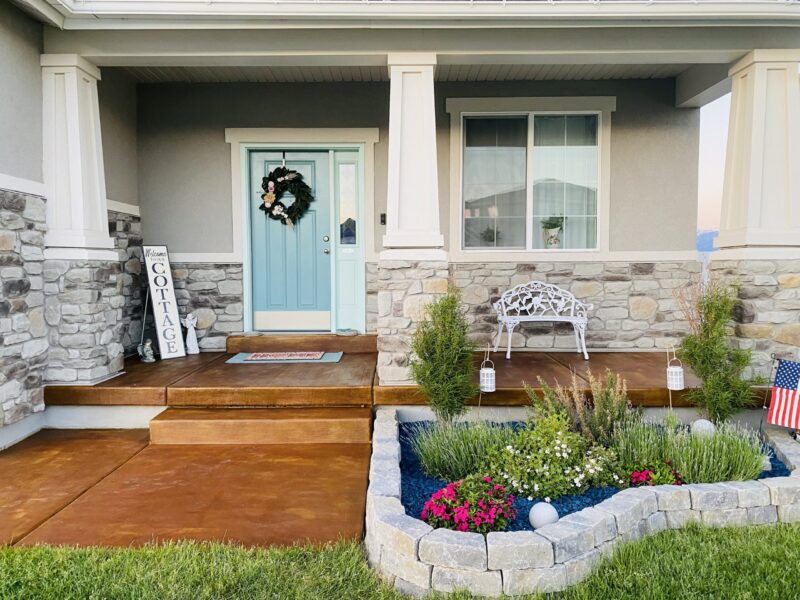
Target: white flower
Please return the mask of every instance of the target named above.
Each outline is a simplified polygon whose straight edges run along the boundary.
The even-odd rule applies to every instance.
[[[532,501],[533,497],[532,496],[528,496],[527,499],[528,501]]]
[[[513,446],[509,445],[507,445],[506,448],[507,451],[512,452],[513,452],[514,449]]]
[[[549,455],[550,454],[550,450],[549,449],[545,449],[545,454]]]
[[[539,490],[539,488],[538,484],[534,484],[534,487],[533,488],[535,492]]]
[[[550,497],[545,497],[544,500],[546,503],[550,503],[551,501]]]

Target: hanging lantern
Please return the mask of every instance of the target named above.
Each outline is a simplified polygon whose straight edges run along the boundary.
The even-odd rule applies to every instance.
[[[671,391],[679,391],[685,389],[684,378],[684,370],[681,361],[674,356],[668,363],[667,370],[667,388]]]
[[[481,365],[479,379],[481,392],[496,392],[496,374],[493,361],[490,360],[487,355],[484,359]]]

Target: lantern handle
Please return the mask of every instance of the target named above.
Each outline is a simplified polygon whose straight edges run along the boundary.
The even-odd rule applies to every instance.
[[[670,365],[671,367],[673,362],[677,361],[679,366],[683,367],[682,361],[678,358],[675,355],[674,357],[668,360],[668,368]]]
[[[484,359],[481,364],[481,369],[482,369],[488,364],[486,363],[491,364],[491,368],[495,369],[495,365],[494,362],[490,359],[486,358],[488,359]]]

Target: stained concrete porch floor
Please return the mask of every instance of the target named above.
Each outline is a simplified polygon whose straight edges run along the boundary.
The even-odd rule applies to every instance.
[[[370,444],[343,444],[175,446],[147,446],[147,430],[126,431],[90,430],[74,431],[44,431],[0,454],[0,514],[11,516],[0,520],[0,543],[22,545],[46,544],[124,546],[176,539],[221,540],[256,546],[302,542],[320,543],[341,538],[358,539],[362,534]]]

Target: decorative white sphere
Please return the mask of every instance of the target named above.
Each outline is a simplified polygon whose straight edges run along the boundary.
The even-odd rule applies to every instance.
[[[694,421],[691,425],[691,433],[696,436],[704,437],[713,435],[715,432],[715,426],[711,421],[704,419],[699,419]]]
[[[532,506],[529,513],[529,520],[533,528],[537,529],[546,525],[557,522],[559,519],[559,515],[556,509],[550,503],[542,502],[538,502]]]

